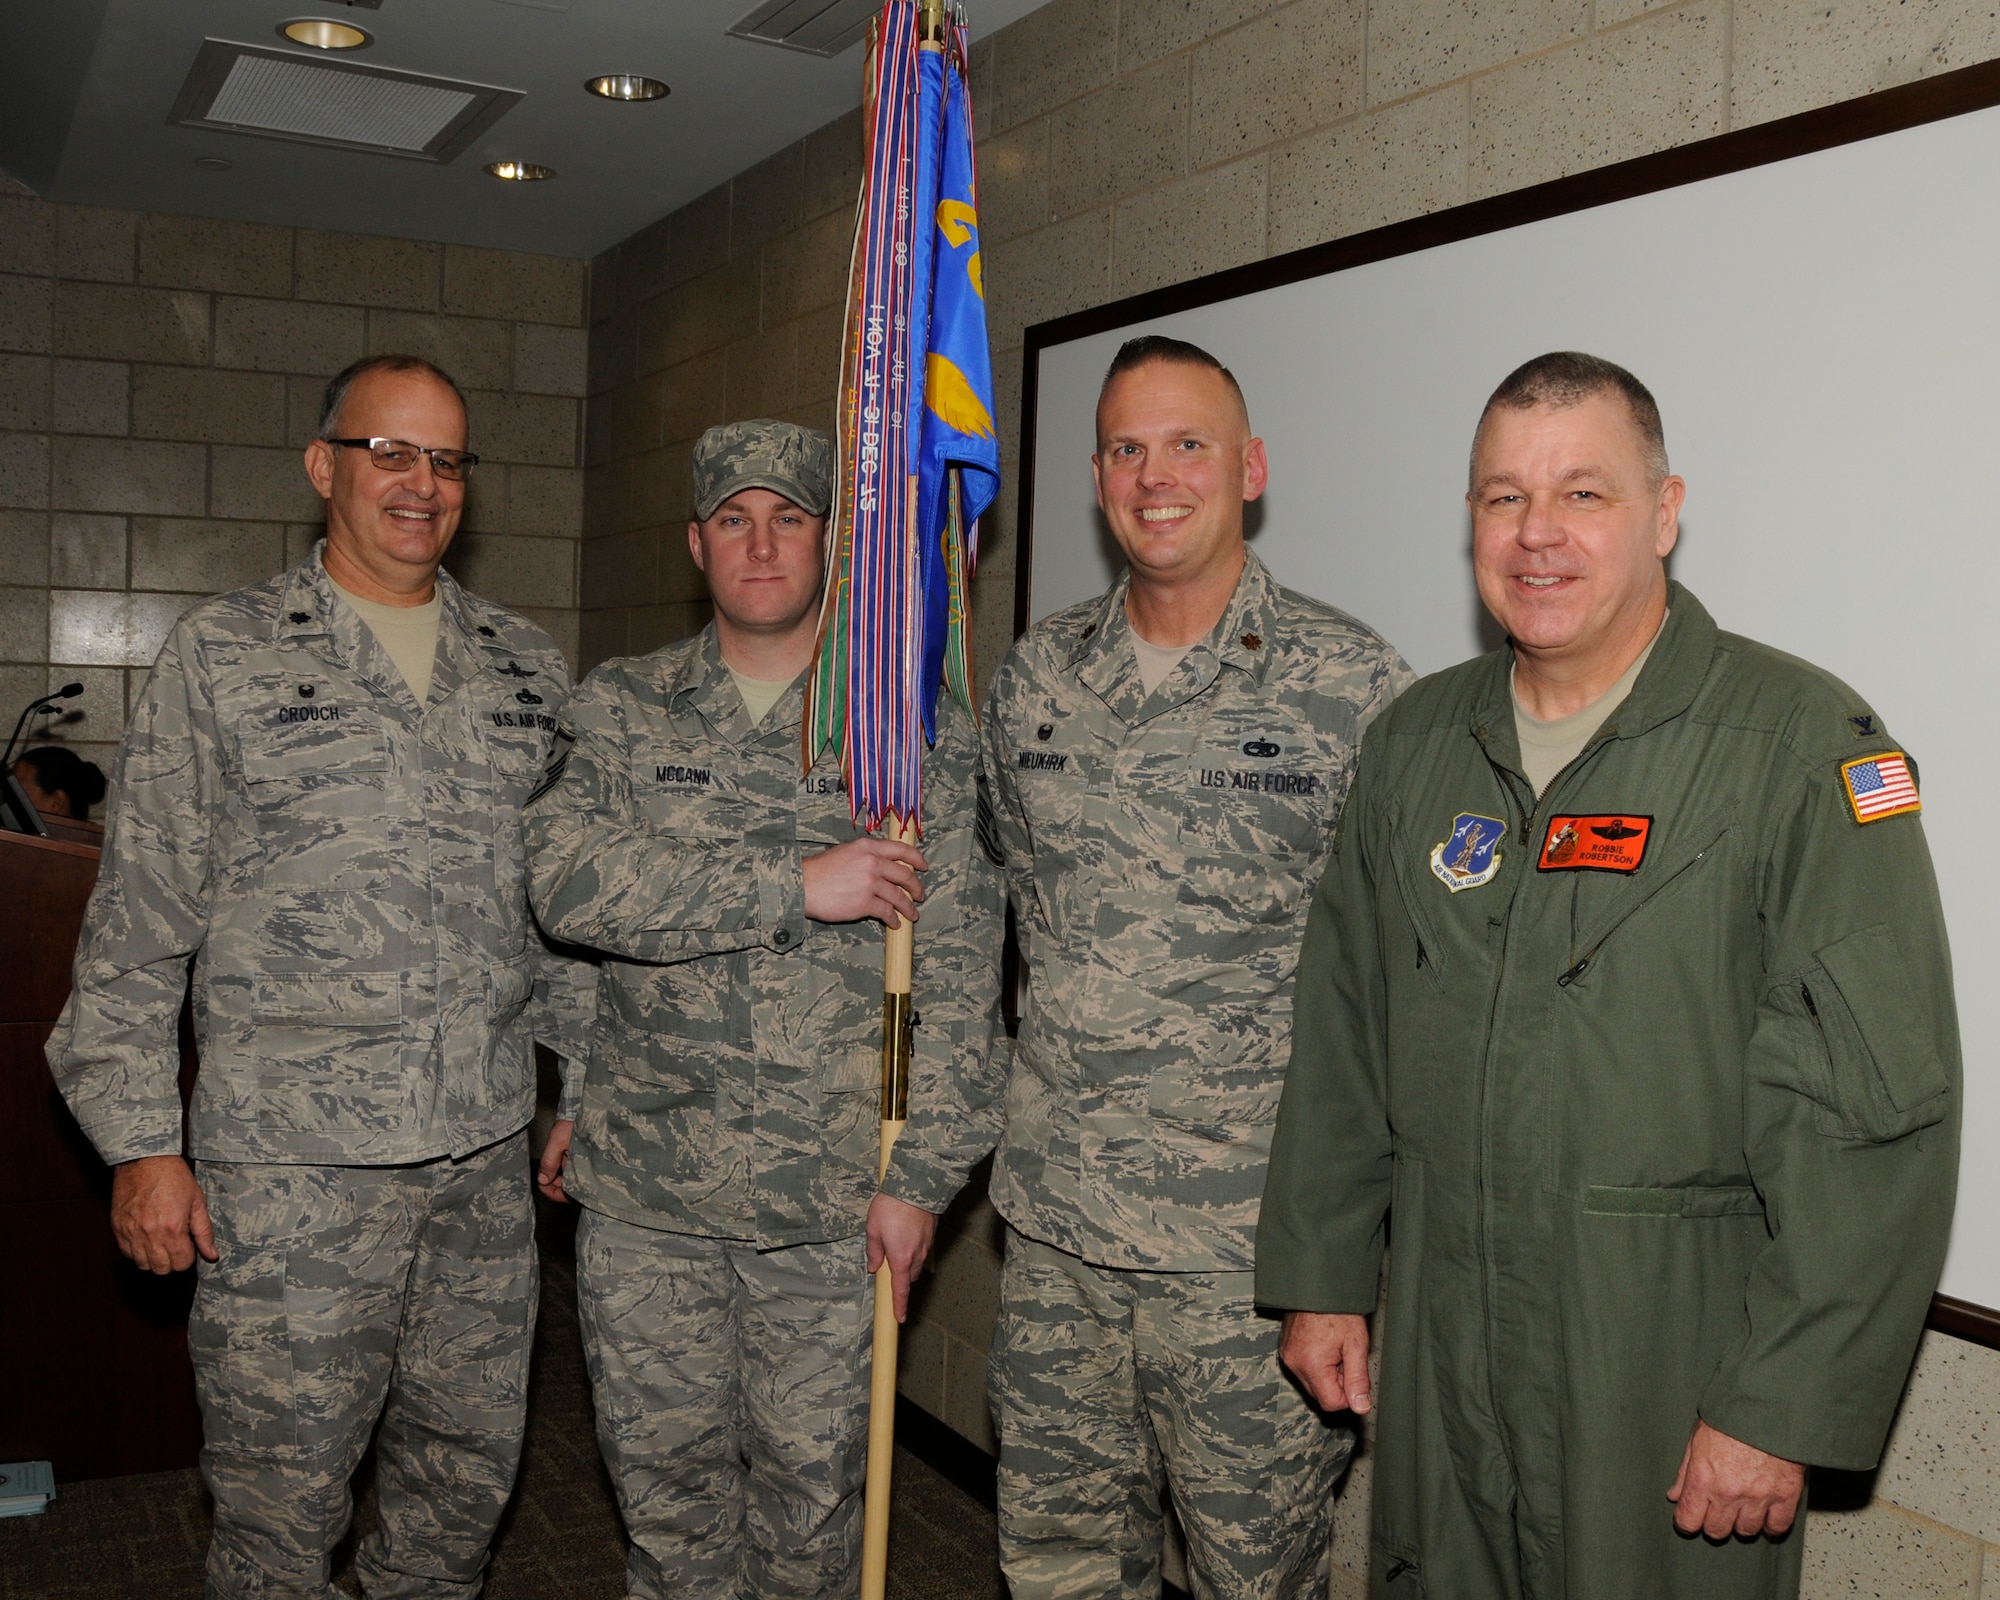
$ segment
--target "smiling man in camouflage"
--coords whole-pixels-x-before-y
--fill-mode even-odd
[[[1111,366],[1098,404],[1095,470],[1099,502],[1129,569],[1107,595],[1055,614],[1019,641],[993,680],[984,727],[984,767],[1029,980],[991,1196],[1010,1227],[991,1368],[1003,1567],[1016,1600],[1158,1592],[1162,1485],[1171,1485],[1197,1593],[1240,1598],[1324,1593],[1332,1494],[1352,1448],[1352,1432],[1317,1413],[1276,1362],[1279,1325],[1253,1305],[1250,1269],[1269,1140],[1289,1045],[1293,973],[1308,901],[1340,813],[1361,732],[1410,676],[1393,649],[1354,618],[1278,586],[1244,543],[1244,505],[1264,492],[1267,465],[1234,379],[1204,350],[1155,336],[1128,342]]]
[[[975,847],[977,746],[970,718],[946,695],[925,770],[922,849],[861,833],[831,748],[800,773],[803,680],[816,640],[833,461],[825,435],[781,421],[714,427],[696,445],[691,555],[708,580],[715,620],[692,639],[594,670],[573,702],[574,747],[532,814],[534,902],[553,932],[604,952],[601,1017],[578,1119],[559,1125],[542,1159],[544,1192],[580,1199],[579,1298],[603,1450],[631,1539],[627,1594],[652,1600],[797,1600],[853,1593],[858,1575],[875,1264],[887,1259],[900,1317],[941,1213],[996,1136],[998,1083],[990,1078],[1002,922],[998,876]],[[919,919],[915,976],[921,1001],[908,1125],[886,1179],[877,1185],[882,925]]]
[[[327,539],[292,572],[197,606],[177,623],[141,692],[121,749],[101,871],[76,958],[75,993],[48,1047],[63,1094],[113,1173],[112,1222],[121,1248],[140,1266],[163,1274],[202,1261],[189,1332],[204,1428],[203,1471],[216,1503],[206,1591],[211,1600],[329,1596],[328,1560],[351,1518],[350,1478],[374,1434],[379,1518],[355,1562],[366,1595],[428,1600],[477,1593],[519,1458],[538,1283],[526,1127],[535,1103],[531,1037],[582,1057],[593,974],[545,948],[527,910],[521,808],[544,769],[569,672],[551,639],[525,619],[464,592],[439,566],[459,524],[470,468],[464,405],[451,379],[418,358],[381,355],[355,364],[329,384],[305,471],[327,503]],[[191,968],[200,1063],[183,1161],[176,1027]]]

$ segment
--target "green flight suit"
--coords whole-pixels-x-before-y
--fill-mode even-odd
[[[1827,673],[1717,628],[1693,596],[1674,585],[1669,620],[1630,696],[1538,801],[1519,771],[1506,649],[1420,681],[1371,727],[1300,957],[1295,1034],[1256,1243],[1258,1300],[1281,1308],[1371,1312],[1391,1218],[1395,1254],[1382,1345],[1371,1580],[1375,1596],[1468,1600],[1720,1600],[1796,1594],[1803,1533],[1718,1544],[1676,1535],[1666,1497],[1695,1418],[1767,1451],[1805,1463],[1864,1470],[1877,1460],[1940,1268],[1954,1199],[1961,1067],[1945,930],[1923,832],[1911,811],[1860,821],[1844,764],[1897,751],[1870,706]]]

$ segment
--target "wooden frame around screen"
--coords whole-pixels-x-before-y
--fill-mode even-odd
[[[1041,351],[1084,337],[1411,253],[1860,141],[2000,105],[2000,59],[1799,114],[1492,197],[1139,294],[1027,327],[1024,334],[1013,633],[1018,638],[1029,627],[1038,377]],[[2000,1310],[1935,1294],[1926,1326],[2000,1350]]]

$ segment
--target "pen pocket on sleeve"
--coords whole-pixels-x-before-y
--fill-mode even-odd
[[[1914,986],[1890,928],[1879,924],[1847,936],[1817,951],[1817,965],[1799,979],[1799,1000],[1819,1040],[1826,1074],[1824,1102],[1848,1136],[1876,1142],[1894,1139],[1941,1121],[1949,1110],[1949,1082],[1929,1024],[1914,999]]]

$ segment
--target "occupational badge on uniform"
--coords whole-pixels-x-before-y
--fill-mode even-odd
[[[1598,871],[1627,874],[1638,871],[1647,849],[1653,817],[1626,813],[1613,815],[1559,815],[1551,818],[1537,865],[1537,871]]]
[[[1840,769],[1843,786],[1856,822],[1866,824],[1896,815],[1921,812],[1921,801],[1906,756],[1899,751],[1844,762]]]
[[[1429,859],[1432,872],[1454,893],[1483,885],[1497,875],[1503,862],[1499,848],[1508,827],[1504,820],[1468,813],[1459,813],[1454,817],[1449,837],[1432,848]]]

